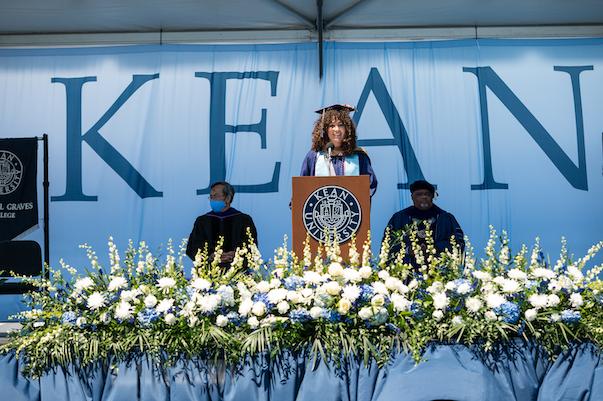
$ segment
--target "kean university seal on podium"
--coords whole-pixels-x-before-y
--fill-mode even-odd
[[[304,225],[309,235],[319,242],[325,242],[328,236],[329,242],[337,238],[338,243],[343,243],[350,239],[354,233],[358,230],[361,222],[361,211],[360,204],[354,195],[346,189],[338,186],[324,186],[311,193],[306,200],[303,209],[303,219]]]
[[[23,172],[23,165],[17,156],[11,152],[3,150],[0,153],[0,195],[6,195],[12,193],[19,185],[21,181]]]

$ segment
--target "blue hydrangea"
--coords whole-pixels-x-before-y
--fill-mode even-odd
[[[297,309],[290,312],[289,316],[291,320],[292,321],[296,323],[303,323],[308,321],[312,319],[308,311],[303,309]]]
[[[386,326],[386,328],[395,333],[398,334],[401,332],[401,329],[395,325],[391,323],[387,323]]]
[[[267,309],[272,309],[273,305],[269,300],[268,295],[265,293],[257,293],[252,295],[252,301],[257,302],[261,302],[265,304]]]
[[[159,314],[157,312],[154,308],[146,308],[142,310],[137,314],[137,319],[140,324],[144,327],[148,327],[148,326],[159,318]]]
[[[63,312],[61,320],[63,324],[75,325],[77,318],[77,317],[76,313],[72,311]]]
[[[580,320],[581,316],[580,312],[579,311],[569,310],[565,310],[561,312],[561,320],[566,323],[570,324],[574,324],[578,322]]]
[[[461,278],[453,281],[455,285],[454,291],[454,295],[459,296],[466,295],[470,293],[474,290],[475,286],[474,285],[470,280]],[[462,294],[458,292],[458,287],[462,285],[468,285],[470,288],[468,292]]]
[[[381,325],[385,323],[388,320],[389,316],[387,309],[383,308],[381,308],[371,319],[371,323],[374,325]]]
[[[292,291],[304,285],[304,282],[302,278],[298,276],[290,276],[292,277],[287,277],[284,281],[284,286],[287,290]]]
[[[228,318],[229,322],[233,323],[235,326],[239,326],[247,321],[246,320],[246,319],[240,315],[238,313],[233,311],[234,312],[230,312],[225,316]]]
[[[324,309],[322,315],[322,317],[326,320],[331,323],[339,322],[341,319],[341,315],[337,312],[333,310],[329,309]]]
[[[420,305],[416,302],[412,302],[410,306],[410,311],[412,314],[413,318],[421,320],[424,316],[424,313]]]
[[[534,288],[537,284],[537,281],[533,280],[528,280],[525,285],[526,289],[530,289]]]
[[[368,302],[370,301],[374,294],[374,290],[371,285],[366,284],[362,284],[360,287],[361,292],[358,298],[360,301],[364,302]]]
[[[520,315],[520,310],[518,305],[514,303],[510,302],[506,302],[493,310],[498,316],[502,317],[503,321],[507,323],[514,324],[518,322]]]

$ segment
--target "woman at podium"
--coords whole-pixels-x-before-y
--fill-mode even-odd
[[[356,128],[349,114],[356,109],[348,104],[336,104],[315,111],[321,115],[315,123],[312,133],[312,147],[305,157],[302,166],[300,176],[345,176],[368,175],[370,180],[370,193],[371,197],[376,191],[378,182],[371,165],[370,158],[364,150],[356,146]]]

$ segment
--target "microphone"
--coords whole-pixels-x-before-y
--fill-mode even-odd
[[[326,145],[326,147],[329,161],[331,158],[331,153],[332,151],[335,147],[333,143],[332,142],[328,142]]]

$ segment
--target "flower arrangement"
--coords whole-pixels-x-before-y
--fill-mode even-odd
[[[545,259],[538,240],[530,251],[525,245],[515,254],[510,251],[507,234],[498,235],[492,227],[484,258],[477,260],[469,242],[464,253],[457,247],[438,254],[428,234],[425,247],[419,247],[413,230],[403,233],[410,245],[391,256],[389,232],[377,258],[371,254],[370,237],[359,252],[351,245],[349,255],[342,255],[337,243],[326,243],[312,256],[307,242],[302,256],[288,251],[286,240],[269,262],[264,262],[253,242],[237,250],[231,266],[220,266],[221,244],[210,254],[208,249],[199,252],[189,277],[183,269],[184,242],[176,254],[170,241],[162,257],[154,256],[143,241],[136,249],[131,241],[122,258],[113,241],[109,241],[109,270],[102,268],[93,249],[84,245],[91,265],[87,275],[78,276],[76,269],[61,261],[62,269],[52,270],[49,279],[32,280],[41,290],[29,293],[30,310],[17,315],[24,325],[1,349],[23,359],[28,374],[36,376],[55,366],[87,365],[111,356],[121,361],[144,352],[159,363],[170,365],[180,358],[203,358],[224,360],[234,364],[251,354],[266,353],[276,359],[284,352],[302,352],[337,363],[346,357],[360,357],[366,362],[373,359],[383,366],[397,351],[411,352],[418,363],[426,346],[434,342],[456,343],[481,347],[485,352],[515,337],[535,341],[553,357],[576,341],[603,345],[603,283],[598,277],[603,265],[594,266],[586,272],[586,265],[603,246],[603,241],[593,246],[584,257],[574,260],[569,256],[564,239],[559,259],[552,265]],[[409,250],[414,253],[413,263],[406,262]]]

